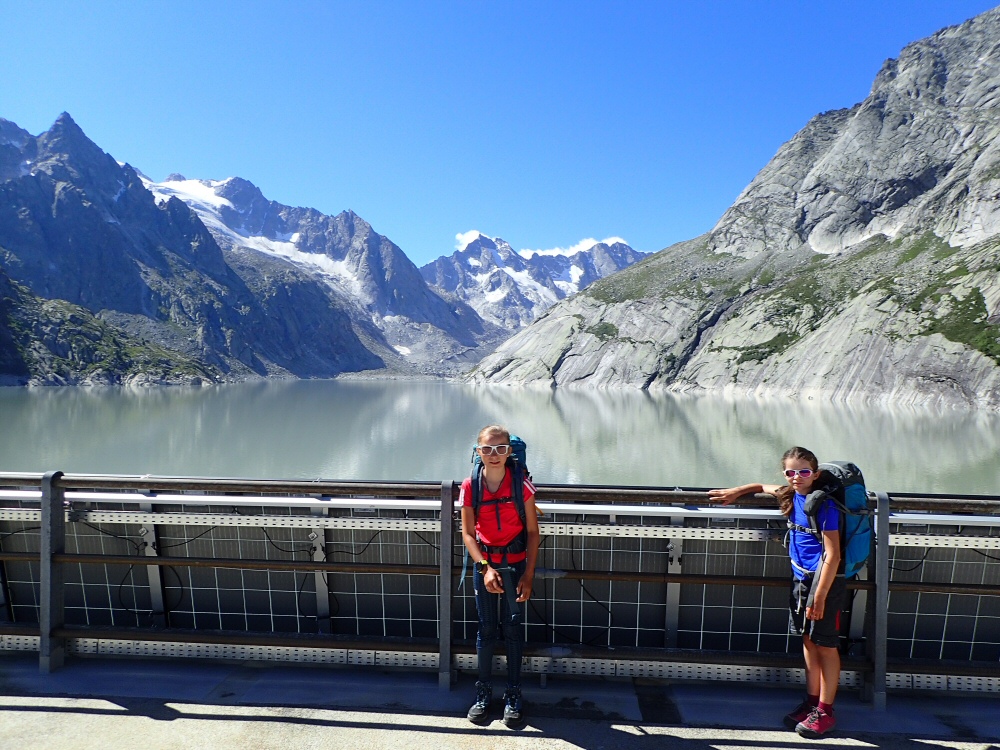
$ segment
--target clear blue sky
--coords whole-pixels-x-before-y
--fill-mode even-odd
[[[821,0],[717,2],[514,2],[509,0],[445,2],[213,2],[209,0],[46,2],[0,0],[0,115],[37,135],[66,110],[104,150],[160,181],[173,171],[202,180],[241,176],[257,184],[267,197],[291,205],[311,206],[331,215],[350,207],[400,246],[418,266],[454,250],[455,234],[475,229],[508,240],[516,249],[566,247],[588,237],[621,236],[639,250],[656,250],[707,231],[776,150],[817,112],[849,106],[865,98],[882,63],[908,43],[991,8],[991,2],[968,0]]]

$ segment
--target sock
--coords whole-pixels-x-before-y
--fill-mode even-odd
[[[825,703],[819,700],[818,704],[818,708],[828,715],[833,715],[833,703]]]
[[[811,695],[807,694],[806,699],[807,703],[812,706],[815,706],[819,705],[819,695]]]

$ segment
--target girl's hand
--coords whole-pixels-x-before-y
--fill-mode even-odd
[[[815,596],[813,602],[812,606],[806,608],[806,619],[813,620],[821,620],[825,612],[825,597]]]
[[[709,498],[713,501],[727,505],[731,503],[739,497],[747,493],[743,487],[734,487],[736,488],[714,489],[708,491]]]
[[[498,571],[492,567],[493,566],[489,567],[484,575],[484,586],[487,592],[496,594],[504,592],[502,584],[502,579]]]
[[[725,505],[729,505],[737,499],[746,495],[753,495],[759,493],[769,494],[774,495],[782,488],[778,485],[750,484],[740,486],[722,489],[715,489],[709,490],[707,494],[711,500],[721,503]]]
[[[517,586],[517,591],[518,595],[516,601],[519,602],[524,602],[528,600],[532,593],[533,583],[533,579],[523,574]]]

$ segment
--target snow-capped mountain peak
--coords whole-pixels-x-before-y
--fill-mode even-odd
[[[519,328],[529,323],[558,301],[577,292],[594,281],[629,265],[643,256],[617,236],[603,240],[585,239],[567,248],[514,251],[510,244],[499,237],[491,237],[477,230],[456,235],[456,251],[450,256],[441,258],[421,268],[421,273],[427,282],[466,301],[485,319],[507,328]]]
[[[517,252],[522,257],[528,259],[534,256],[560,256],[571,257],[579,253],[590,251],[596,245],[605,245],[610,246],[618,244],[625,245],[629,244],[623,238],[617,237],[612,237],[601,240],[590,238],[584,239],[572,246],[565,248],[558,247],[554,248],[538,250],[522,249]]]

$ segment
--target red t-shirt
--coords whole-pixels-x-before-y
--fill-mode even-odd
[[[485,545],[501,547],[507,545],[517,537],[523,527],[513,496],[511,472],[508,468],[496,493],[490,491],[483,481],[483,496],[475,526],[478,539]],[[466,478],[462,484],[459,498],[462,505],[468,507],[472,506],[471,478]],[[523,485],[523,496],[526,501],[535,495],[535,488],[526,476]],[[510,564],[526,559],[526,552],[508,554],[507,560]],[[504,559],[502,554],[490,553],[490,562],[499,563]],[[485,504],[495,499],[500,502]]]

